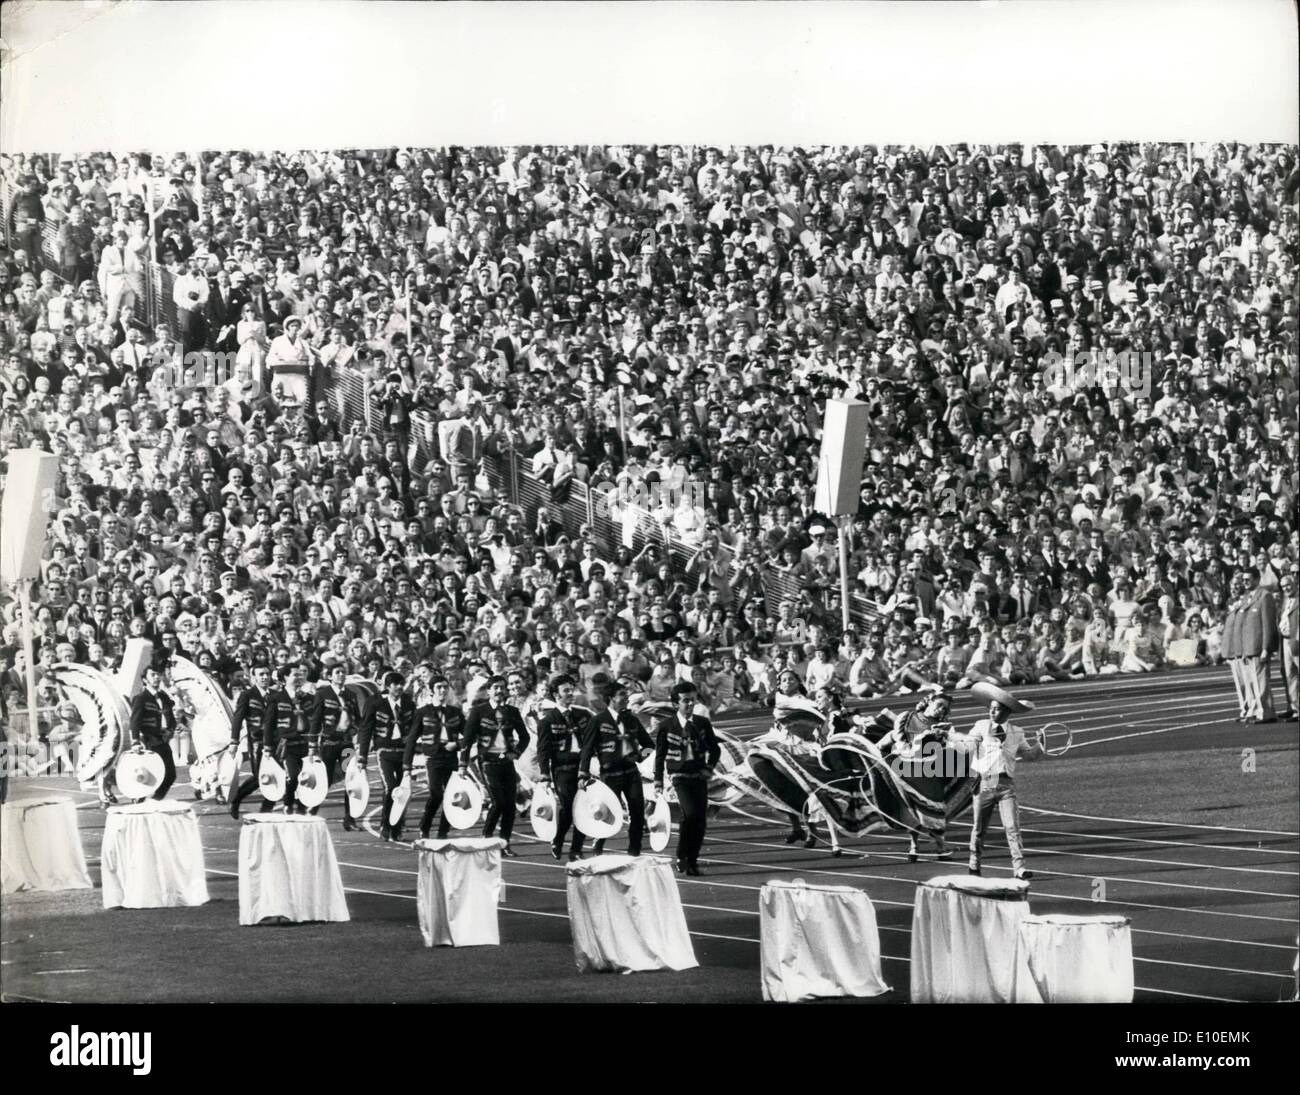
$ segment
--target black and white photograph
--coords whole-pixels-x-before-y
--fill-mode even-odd
[[[1250,1071],[1257,1009],[1222,1007],[1212,1031],[1178,1018],[1196,1006],[1294,1003],[1300,974],[1300,819],[1297,266],[1300,250],[1295,5],[1251,3],[137,3],[6,4],[0,137],[0,705],[4,767],[0,1000],[41,1020],[37,1067],[106,1066],[168,1080],[136,1036],[165,1005],[278,1005],[317,1031],[346,1005],[746,1005],[778,1027],[784,1014],[837,1029],[822,1003],[883,1005],[844,1024],[916,1023],[915,1004],[955,1005],[938,1022],[992,1033],[1012,1014],[958,1004],[1123,1004],[1079,1074]],[[112,1005],[102,1028],[72,1025],[54,1005]],[[663,1036],[636,1010],[602,1022]]]

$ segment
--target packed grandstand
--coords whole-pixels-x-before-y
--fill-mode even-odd
[[[517,676],[518,693],[536,695],[551,675],[635,680],[657,701],[690,678],[712,711],[771,701],[780,671],[793,669],[808,688],[864,697],[921,687],[1058,680],[1218,661],[1225,615],[1241,575],[1295,599],[1297,462],[1296,149],[1282,146],[1114,144],[1076,147],[537,147],[180,155],[12,156],[3,163],[5,249],[0,267],[0,451],[37,445],[61,460],[43,573],[33,592],[38,675],[62,661],[114,668],[131,636],[188,656],[234,696],[256,663],[319,680],[335,664],[374,682],[397,669],[415,692],[438,674],[464,703],[493,675]],[[812,509],[824,402],[840,396],[867,402],[871,419],[859,509],[846,523],[851,627],[843,628],[836,521]],[[26,706],[21,625],[12,589],[0,605],[0,708]],[[57,731],[62,715],[53,681],[42,680],[40,735]]]

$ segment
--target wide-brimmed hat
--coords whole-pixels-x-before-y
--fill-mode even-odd
[[[443,813],[451,827],[458,830],[470,828],[476,823],[482,811],[484,798],[482,790],[477,784],[464,774],[457,772],[448,779],[442,801]]]
[[[351,817],[357,818],[363,815],[369,800],[370,790],[369,781],[365,772],[354,759],[345,772],[344,785],[348,800],[348,812]]]
[[[534,789],[529,817],[534,834],[541,840],[549,842],[554,840],[557,829],[557,807],[554,794],[546,784],[537,784]]]
[[[580,790],[575,797],[573,811],[575,825],[583,834],[594,839],[606,839],[617,834],[622,827],[624,818],[623,808],[616,794],[603,782],[595,781]]]
[[[650,847],[655,852],[661,852],[666,849],[670,841],[672,828],[670,805],[663,795],[646,800],[646,826]]]
[[[1012,712],[1025,712],[1034,710],[1034,703],[1027,701],[1019,700],[1003,688],[987,682],[979,682],[972,685],[971,692],[975,695],[992,702],[998,702]]]
[[[400,824],[411,796],[411,777],[409,771],[393,791],[391,805],[388,814],[387,821],[390,826],[396,826]]]
[[[269,752],[264,752],[258,770],[258,780],[259,790],[265,800],[272,802],[279,802],[284,798],[286,790],[286,775],[284,769]]]
[[[307,756],[302,762],[296,790],[296,796],[299,803],[308,810],[318,807],[324,800],[328,791],[328,772],[322,760],[315,756]]]
[[[151,751],[133,751],[125,752],[118,760],[114,772],[116,784],[123,797],[134,799],[149,798],[156,792],[164,777],[165,767],[162,757]]]

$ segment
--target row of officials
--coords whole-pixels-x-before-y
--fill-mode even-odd
[[[363,771],[374,757],[385,793],[380,813],[382,839],[401,840],[401,824],[388,824],[394,791],[418,762],[426,767],[429,795],[420,824],[421,837],[428,837],[437,815],[439,837],[447,837],[450,823],[440,807],[451,773],[473,769],[489,798],[483,834],[506,840],[503,856],[516,856],[510,845],[516,814],[519,777],[515,762],[530,746],[531,734],[519,709],[507,702],[507,682],[498,676],[487,683],[485,698],[466,710],[450,702],[448,682],[434,678],[419,706],[405,690],[401,673],[387,673],[381,691],[360,701],[346,685],[343,667],[333,667],[325,681],[308,691],[301,668],[258,665],[235,703],[231,746],[245,742],[253,774],[231,789],[230,812],[237,819],[242,800],[256,789],[263,756],[273,755],[286,771],[285,809],[293,810],[302,762],[311,754],[322,759],[331,785],[342,780],[348,757],[355,755]],[[551,852],[559,860],[570,832],[569,861],[582,857],[585,836],[573,823],[573,805],[579,787],[590,781],[590,762],[597,760],[601,778],[623,801],[628,815],[628,852],[639,855],[645,828],[645,805],[638,763],[654,752],[654,794],[663,794],[665,775],[672,780],[680,811],[677,870],[697,876],[707,822],[707,787],[722,752],[709,719],[695,713],[696,687],[685,681],[672,690],[673,713],[657,719],[653,739],[629,705],[629,690],[613,681],[602,690],[603,709],[595,712],[574,704],[575,681],[564,674],[549,681],[554,704],[537,718],[536,759],[543,783],[552,789],[556,804],[556,830]],[[169,742],[175,729],[174,706],[158,669],[152,666],[132,706],[132,741],[160,755],[166,772],[155,798],[164,798],[176,775]],[[343,829],[358,828],[345,794]]]

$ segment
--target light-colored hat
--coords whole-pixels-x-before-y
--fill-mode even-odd
[[[574,823],[581,832],[594,839],[606,839],[617,834],[622,827],[625,813],[617,796],[604,782],[596,781],[579,791],[575,797],[573,811]]]
[[[473,780],[458,771],[448,779],[442,801],[444,815],[452,828],[459,830],[468,829],[476,823],[482,811],[484,798],[482,789]]]
[[[557,809],[554,796],[550,788],[543,784],[539,784],[534,787],[530,813],[530,821],[534,834],[541,840],[549,842],[554,840],[557,829]]]
[[[328,773],[322,760],[315,756],[309,756],[302,761],[296,791],[296,796],[299,803],[309,810],[318,807],[325,799],[328,789]]]
[[[670,807],[666,797],[661,795],[646,802],[646,824],[650,847],[655,852],[661,852],[666,849],[670,841],[672,828]]]
[[[133,751],[125,752],[118,760],[114,772],[117,787],[124,797],[135,799],[150,798],[160,786],[165,773],[164,761],[153,751]]]
[[[411,777],[409,771],[392,793],[392,800],[387,819],[389,826],[396,826],[400,824],[404,814],[411,795]]]
[[[283,768],[269,752],[264,751],[258,771],[258,778],[259,790],[265,800],[272,802],[279,802],[284,798],[286,790],[286,776]]]
[[[370,788],[369,781],[364,770],[354,760],[347,768],[344,781],[345,790],[348,798],[348,812],[351,817],[357,818],[363,815],[369,800]]]

